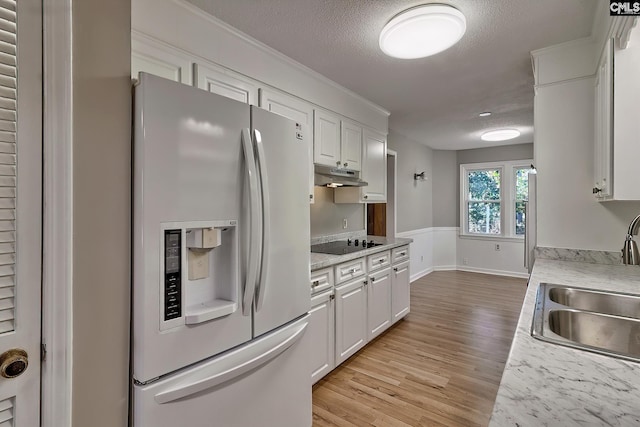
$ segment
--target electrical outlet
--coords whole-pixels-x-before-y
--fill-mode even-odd
[[[463,265],[467,265],[468,263],[468,258],[463,258]]]
[[[500,248],[500,244],[495,244],[495,251],[499,251],[501,250]]]
[[[345,217],[342,221],[342,227],[343,229],[347,229],[348,227],[348,222],[346,218]]]

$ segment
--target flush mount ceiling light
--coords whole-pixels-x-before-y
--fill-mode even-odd
[[[491,115],[492,113],[487,111],[485,112],[483,112],[479,113],[479,117],[486,117]]]
[[[379,39],[380,48],[386,54],[393,57],[404,59],[412,59],[430,56],[443,51],[457,43],[465,33],[466,27],[466,19],[460,11],[450,6],[441,4],[427,4],[408,9],[392,18],[385,26],[381,32]]]
[[[500,129],[486,132],[481,135],[481,139],[485,141],[502,141],[512,139],[520,136],[520,132],[515,129]]]

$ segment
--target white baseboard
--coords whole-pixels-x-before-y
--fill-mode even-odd
[[[447,271],[458,270],[457,265],[444,265],[442,266],[434,266],[433,270],[436,271]]]
[[[413,282],[429,274],[435,270],[432,268],[427,268],[427,269],[411,275],[410,278],[410,282]]]
[[[529,278],[529,275],[525,273],[521,273],[508,271],[488,269],[474,267],[462,266],[457,266],[456,270],[470,272],[486,274],[503,276],[512,277],[525,278]]]

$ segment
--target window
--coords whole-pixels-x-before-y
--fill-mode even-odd
[[[523,238],[525,231],[525,206],[528,196],[528,176],[530,160],[513,162],[502,162],[471,164],[461,165],[461,235],[509,238]]]

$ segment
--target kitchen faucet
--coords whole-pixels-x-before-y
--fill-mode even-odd
[[[640,255],[637,244],[633,239],[633,236],[638,234],[640,226],[640,215],[639,215],[633,219],[629,226],[628,232],[626,236],[625,242],[622,251],[622,258],[623,264],[640,265]]]

